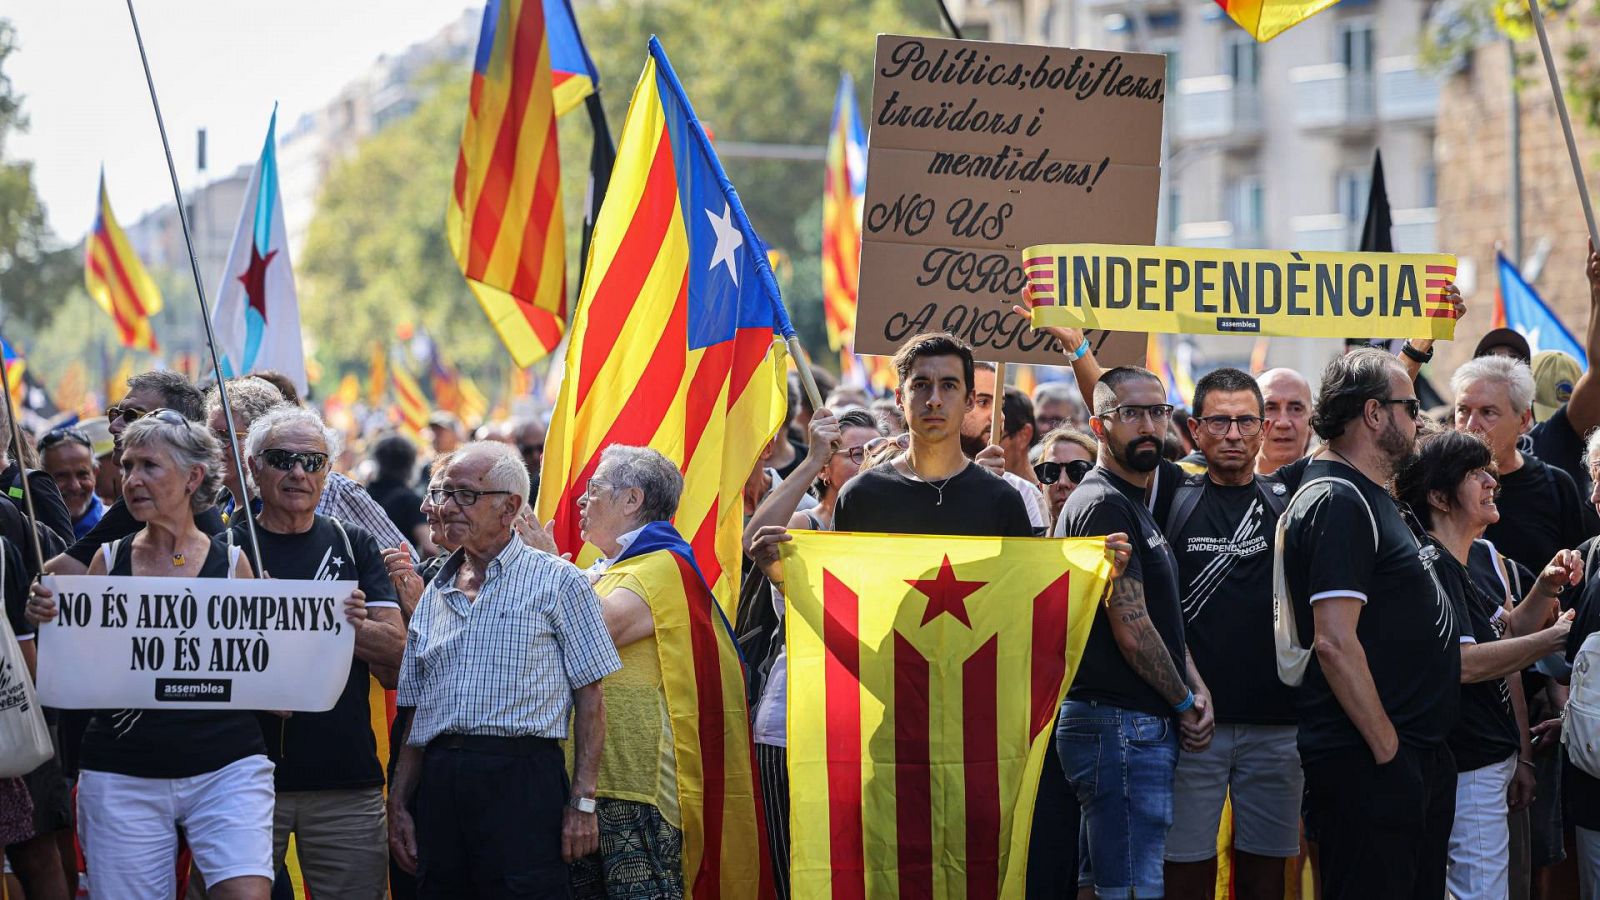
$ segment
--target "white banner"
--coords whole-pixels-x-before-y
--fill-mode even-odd
[[[38,688],[42,705],[68,709],[237,709],[318,712],[332,709],[346,684],[354,646],[354,630],[345,618],[344,603],[357,586],[357,581],[76,576],[47,576],[44,583],[56,591],[59,615],[38,632]]]

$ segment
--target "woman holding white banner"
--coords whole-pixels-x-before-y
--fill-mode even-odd
[[[138,900],[175,896],[179,825],[214,900],[267,900],[272,878],[273,767],[266,757],[261,729],[250,711],[96,710],[83,738],[78,800],[79,834],[96,900]],[[213,507],[221,485],[221,448],[208,429],[171,410],[159,409],[129,425],[122,435],[123,498],[129,512],[144,526],[136,535],[105,545],[90,564],[89,575],[218,578],[254,578],[250,565],[224,535],[212,538],[195,526],[195,513]],[[58,615],[53,591],[36,584],[27,610],[31,621],[48,623]]]

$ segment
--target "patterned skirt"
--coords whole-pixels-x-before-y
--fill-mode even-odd
[[[667,822],[655,805],[601,797],[597,802],[599,852],[570,864],[570,880],[574,896],[579,900],[646,900],[678,900],[683,897],[682,862],[682,831]]]
[[[33,802],[22,778],[0,778],[0,848],[28,840],[35,835]]]

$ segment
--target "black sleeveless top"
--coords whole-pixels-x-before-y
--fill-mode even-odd
[[[266,752],[260,728],[252,712],[241,710],[188,710],[147,709],[139,710],[95,710],[82,739],[80,768],[144,778],[186,778],[212,772],[245,757]],[[230,545],[225,534],[213,538],[211,547],[197,575],[202,578],[224,578],[229,575]],[[127,538],[119,543],[108,575],[131,576],[132,540]]]

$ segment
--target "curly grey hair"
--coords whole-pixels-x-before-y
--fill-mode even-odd
[[[269,448],[269,443],[279,430],[294,426],[309,426],[320,432],[324,440],[328,456],[332,459],[338,458],[342,448],[341,437],[338,431],[328,426],[317,412],[309,408],[280,404],[253,421],[250,427],[245,447],[247,457],[253,459]]]
[[[683,488],[683,477],[677,466],[657,450],[646,447],[619,445],[613,444],[604,450],[595,474],[615,488],[639,488],[643,495],[640,516],[643,523],[670,520],[676,513]]]
[[[128,425],[120,439],[123,451],[142,448],[160,449],[169,453],[179,468],[203,466],[204,474],[200,485],[190,498],[191,512],[198,513],[215,505],[223,484],[221,445],[213,434],[202,424],[187,420],[182,424],[165,421],[154,416],[147,416]]]

